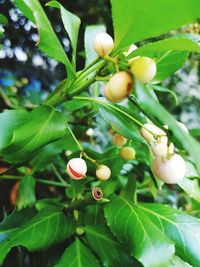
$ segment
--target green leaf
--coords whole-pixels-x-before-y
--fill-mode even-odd
[[[106,27],[103,25],[91,25],[86,27],[84,39],[84,43],[86,55],[86,65],[87,65],[97,58],[98,56],[93,47],[93,41],[95,37],[98,33],[105,32],[106,32]]]
[[[35,191],[35,183],[36,185],[35,179],[31,176],[25,176],[20,182],[18,191],[17,196],[17,206],[20,211],[23,208],[30,207],[34,205],[36,200]]]
[[[45,145],[56,140],[62,138],[66,134],[67,128],[67,122],[65,116],[61,113],[52,108],[46,106],[42,106],[34,109],[28,116],[28,121],[24,124],[14,130],[12,139],[9,145],[2,150],[3,158],[4,156],[5,161],[10,162],[22,162],[26,160],[31,157],[33,152]]]
[[[67,267],[65,266],[72,267],[99,267],[98,261],[97,260],[86,246],[78,239],[76,239],[65,251],[57,265],[54,267]]]
[[[140,208],[124,198],[120,197],[115,197],[111,199],[110,203],[106,205],[105,210],[105,214],[107,221],[108,225],[113,233],[124,245],[128,245],[130,251],[133,256],[137,259],[146,267],[156,267],[165,266],[173,255],[174,253],[174,247],[172,243],[164,234],[150,219]]]
[[[161,92],[168,93],[174,98],[175,105],[178,105],[178,99],[175,93],[171,90],[167,88],[160,86],[152,85],[154,90]]]
[[[170,264],[165,267],[192,267],[191,265],[186,262],[182,261],[181,258],[177,257],[179,256],[175,256],[170,260]]]
[[[46,168],[55,158],[58,155],[63,151],[65,150],[67,146],[65,140],[65,138],[63,138],[56,141],[45,146],[38,150],[36,155],[31,159],[30,164],[34,172],[35,171],[42,170]],[[70,143],[71,141],[69,137],[67,137]]]
[[[0,242],[1,242],[5,239],[14,231],[33,217],[36,213],[37,212],[33,209],[24,209],[20,211],[15,210],[9,215],[6,214],[3,220],[0,224]]]
[[[154,204],[146,203],[137,207],[148,216],[150,220],[172,240],[175,244],[176,249],[176,253],[182,259],[191,264],[197,267],[200,267],[200,256],[199,252],[200,242],[200,223],[198,219],[188,215],[178,210],[159,204]]]
[[[186,51],[184,52],[175,51],[171,51],[168,53],[161,53],[160,57],[158,58],[157,67],[157,72],[155,77],[153,81],[154,82],[158,83],[158,82],[162,81],[174,73],[182,67],[186,60],[189,54],[190,53]]]
[[[0,37],[2,37],[5,31],[3,27],[0,25]],[[1,45],[0,48],[1,50]]]
[[[147,2],[146,0],[124,0],[123,2],[119,0],[111,0],[112,10],[112,15],[114,28],[115,38],[115,48],[119,49],[127,46],[133,43],[146,39],[158,36],[162,34],[166,33],[183,25],[193,21],[199,17],[200,13],[200,2],[196,0],[184,0],[168,1],[152,0]]]
[[[148,113],[149,113],[153,116],[164,125],[168,125],[169,129],[173,134],[176,140],[174,141],[180,142],[184,149],[190,154],[194,161],[198,171],[200,174],[200,144],[191,136],[182,129],[177,123],[171,114],[169,114],[167,110],[158,102],[153,98],[149,90],[144,86],[138,82],[136,82],[136,87],[135,85],[137,99],[141,109]]]
[[[192,180],[188,178],[184,177],[185,178],[181,180],[178,184],[189,196],[190,198],[194,198],[196,201],[200,203],[200,188],[198,183],[198,179]]]
[[[104,225],[100,225],[94,226],[89,225],[85,227],[84,228],[88,242],[91,248],[100,259],[103,266],[110,267],[118,267],[125,266],[127,267],[136,266],[130,256],[128,256],[124,250],[124,246],[123,248],[114,238],[108,228]]]
[[[200,128],[194,128],[190,130],[190,134],[195,137],[200,137]]]
[[[143,138],[142,140],[140,133],[139,135],[139,128],[137,124],[135,122],[136,119],[132,116],[127,113],[122,106],[112,104],[107,101],[98,99],[95,103],[99,110],[102,116],[105,120],[115,131],[121,134],[127,138],[128,139],[136,141],[143,142]]]
[[[35,23],[38,29],[39,35],[39,41],[38,45],[42,52],[43,52],[48,56],[55,59],[60,62],[66,65],[69,78],[74,78],[75,76],[75,71],[70,62],[65,52],[54,31],[41,5],[39,1],[37,0],[15,0],[15,2],[19,9],[23,12],[26,17],[30,19],[33,23]]]
[[[71,179],[70,183],[70,187],[66,189],[66,195],[70,198],[75,198],[80,194],[83,192],[85,184],[85,181],[83,180],[79,181]]]
[[[176,51],[181,51],[196,52],[200,53],[200,42],[199,44],[200,39],[199,35],[191,34],[179,34],[174,37],[147,44],[141,47],[140,47],[131,53],[127,58],[130,59],[133,57],[138,56],[144,56],[157,57],[158,54],[162,52],[167,53],[165,52]]]
[[[8,24],[8,20],[7,17],[0,13],[0,24],[3,25],[7,25]]]
[[[27,112],[24,110],[9,110],[2,113],[0,113],[0,125],[4,126],[2,127],[0,127],[0,150],[9,144],[12,138],[13,132],[16,129],[21,125],[22,125],[25,123],[26,123],[28,116],[28,112]]]
[[[64,213],[56,211],[41,210],[34,218],[30,220],[20,227],[18,228],[9,235],[7,239],[0,243],[0,264],[2,264],[6,256],[11,249],[16,246],[23,246],[30,251],[34,251],[43,249],[58,243],[69,237],[72,233],[73,226],[71,220],[64,215]]]
[[[76,54],[77,44],[78,34],[81,22],[79,18],[75,15],[70,12],[63,7],[59,2],[55,1],[51,1],[47,3],[46,6],[51,6],[57,8],[59,8],[61,12],[61,16],[63,23],[65,29],[68,34],[71,41],[72,48],[73,52],[72,60],[74,68],[75,68],[76,64]]]

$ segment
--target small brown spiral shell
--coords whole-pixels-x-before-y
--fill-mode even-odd
[[[102,188],[97,187],[93,187],[92,190],[92,195],[94,199],[98,201],[102,199],[103,197],[103,193],[101,189]]]

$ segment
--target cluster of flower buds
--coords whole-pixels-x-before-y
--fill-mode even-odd
[[[66,169],[68,174],[72,179],[76,180],[80,180],[85,178],[86,177],[87,167],[85,160],[84,160],[81,158],[72,158],[67,164],[67,165]],[[111,171],[110,168],[105,165],[98,165],[96,171],[96,177],[100,180],[104,181],[109,179],[111,175]]]
[[[113,136],[113,142],[116,146],[120,147],[120,155],[123,159],[128,161],[129,160],[134,160],[136,155],[136,153],[135,149],[131,147],[126,145],[127,143],[127,139],[123,136],[117,133]]]
[[[116,72],[105,85],[104,90],[104,95],[106,99],[112,102],[117,103],[122,101],[130,95],[133,90],[134,77],[143,83],[147,83],[151,81],[155,77],[157,70],[156,63],[152,58],[141,56],[142,57],[137,56],[129,60],[128,62],[130,65],[130,70]],[[105,58],[111,53],[114,47],[114,43],[112,37],[108,34],[104,32],[100,32],[102,33],[98,33],[94,39],[93,44],[94,49],[99,56]],[[132,44],[127,52],[124,53],[125,56],[127,56],[137,49],[136,45]]]
[[[174,153],[174,147],[173,143],[168,143],[168,138],[165,131],[161,129],[152,123],[148,123],[143,126],[141,130],[141,134],[144,138],[150,145],[152,151],[155,157],[152,163],[152,170],[155,175],[161,180],[165,183],[170,184],[175,184],[179,182],[184,178],[186,171],[186,165],[184,159],[179,155]],[[179,122],[176,123],[187,133],[188,131],[185,125]],[[167,129],[169,127],[165,126],[163,127]]]

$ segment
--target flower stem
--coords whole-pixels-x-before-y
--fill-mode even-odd
[[[55,175],[61,183],[66,183],[66,182],[62,177],[58,171],[56,167],[52,162],[51,165],[53,171]]]
[[[43,184],[52,185],[60,187],[69,187],[69,185],[65,182],[66,183],[55,182],[57,181],[52,181],[44,179],[37,179],[36,177],[35,181]],[[20,180],[24,178],[25,177],[27,176],[22,176],[6,175],[2,175],[1,177],[0,175],[0,179],[16,180]]]
[[[81,145],[75,136],[70,127],[68,127],[68,129],[72,137],[77,145],[81,152],[83,152],[83,149]]]

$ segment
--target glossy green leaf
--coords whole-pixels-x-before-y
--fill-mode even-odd
[[[41,51],[45,53],[47,55],[66,65],[67,69],[68,75],[71,79],[75,77],[75,72],[65,52],[54,31],[41,5],[39,1],[37,0],[15,0],[15,2],[18,7],[24,14],[26,16],[34,23],[35,23],[38,29],[39,35],[39,40],[38,44]]]
[[[171,51],[168,53],[161,53],[160,57],[158,58],[157,67],[157,72],[153,82],[158,82],[162,81],[174,73],[182,67],[186,60],[189,54],[189,52],[185,51],[186,52],[175,51]]]
[[[9,145],[2,150],[3,158],[8,162],[22,162],[26,160],[31,157],[33,152],[45,145],[56,140],[62,138],[66,134],[67,130],[67,124],[66,117],[61,113],[52,108],[45,106],[40,107],[36,108],[29,114],[27,122],[14,130],[12,139]]]
[[[194,128],[190,130],[190,134],[195,137],[200,137],[200,128]]]
[[[140,106],[145,112],[149,113],[157,119],[164,125],[168,125],[169,128],[176,140],[180,142],[185,150],[190,154],[194,161],[198,171],[200,174],[200,144],[192,137],[181,128],[176,122],[172,115],[168,113],[168,111],[152,97],[149,90],[144,86],[138,82],[136,82],[136,88],[135,86],[136,92],[137,100]]]
[[[13,135],[13,131],[19,127],[19,126],[24,124],[25,123],[26,123],[28,116],[28,112],[27,112],[24,110],[10,110],[0,113],[0,125],[1,125],[4,127],[0,127],[0,150],[9,144],[11,140]]]
[[[144,56],[157,57],[158,54],[162,52],[168,53],[171,51],[182,51],[196,52],[200,53],[200,45],[199,40],[200,42],[200,38],[198,35],[190,34],[179,34],[174,37],[161,40],[156,42],[150,43],[140,47],[131,53],[127,58],[131,58],[137,56]]]
[[[115,105],[108,102],[103,99],[101,101],[100,98],[98,102],[98,99],[95,103],[99,110],[102,116],[105,120],[115,131],[121,134],[127,138],[131,140],[142,142],[143,142],[143,140],[140,135],[139,132],[139,128],[137,124],[135,122],[137,119],[130,115],[119,105]]]
[[[118,0],[111,0],[112,10],[112,15],[114,28],[115,38],[115,48],[122,48],[139,41],[149,38],[155,37],[168,32],[173,29],[175,29],[183,25],[193,21],[200,16],[200,2],[197,0],[184,0],[168,1],[152,0],[147,2],[146,0],[126,0],[122,1]]]
[[[153,85],[153,89],[159,92],[168,93],[174,98],[175,105],[179,104],[178,103],[178,99],[175,93],[171,90],[167,88],[160,86]]]
[[[95,37],[98,33],[105,32],[106,32],[106,27],[103,25],[91,25],[86,27],[84,39],[84,43],[86,55],[86,65],[87,65],[97,58],[98,56],[93,47],[93,41]]]
[[[165,266],[173,255],[175,250],[173,244],[155,224],[151,220],[140,208],[124,198],[115,196],[111,199],[110,203],[106,205],[105,210],[105,214],[108,225],[113,233],[119,240],[119,241],[128,246],[131,253],[137,259],[146,267],[156,267]]]
[[[185,178],[181,180],[178,184],[189,196],[189,197],[193,198],[198,202],[200,203],[200,189],[199,184],[197,179],[193,180],[190,179],[186,177],[183,177]]]
[[[10,214],[8,215],[6,214],[3,220],[0,224],[0,242],[1,242],[5,239],[14,231],[29,220],[36,214],[36,211],[33,209],[24,209],[20,211],[15,210]]]
[[[64,213],[54,210],[55,211],[41,210],[36,216],[14,231],[2,242],[0,244],[0,264],[2,264],[6,256],[11,249],[16,246],[22,246],[26,248],[30,251],[34,251],[46,248],[60,242],[69,237],[72,233],[73,226],[71,220],[64,215]]]
[[[124,266],[128,267],[135,266],[133,260],[124,250],[125,248],[120,245],[119,242],[116,241],[107,227],[103,225],[99,225],[95,226],[87,225],[89,226],[84,227],[87,239],[92,251],[94,251],[96,255],[100,258],[102,265],[106,267],[119,267]]]
[[[87,247],[78,239],[77,239],[68,247],[67,247],[59,262],[57,263],[55,267],[99,267],[98,261],[97,260]]]
[[[56,1],[51,1],[46,4],[47,6],[51,6],[60,9],[62,21],[65,29],[68,34],[71,41],[72,49],[73,51],[72,58],[73,65],[75,68],[76,64],[76,54],[77,44],[78,34],[81,22],[79,18],[78,17],[67,10],[58,2]]]
[[[35,183],[36,185],[35,179],[31,176],[26,176],[20,181],[19,188],[17,194],[17,206],[19,210],[23,208],[25,208],[30,207],[34,205],[36,200],[35,191]]]
[[[200,223],[198,219],[188,215],[176,209],[170,208],[166,206],[159,204],[154,204],[156,203],[150,204],[146,203],[137,207],[147,215],[152,222],[154,224],[170,238],[175,244],[176,249],[176,253],[182,259],[196,267],[200,267],[200,256],[199,252],[200,242]]]
[[[30,164],[34,172],[35,171],[42,170],[46,168],[55,158],[58,155],[63,151],[67,149],[69,149],[67,144],[70,143],[71,143],[71,138],[68,137],[60,139],[59,140],[52,143],[48,144],[37,151],[36,155],[31,159]],[[67,138],[69,142],[65,142],[66,138]]]

